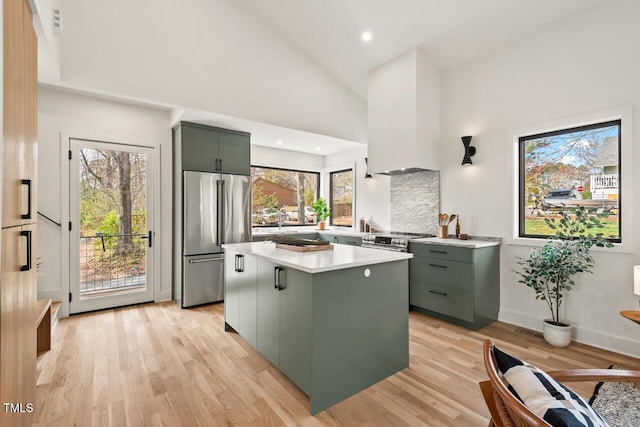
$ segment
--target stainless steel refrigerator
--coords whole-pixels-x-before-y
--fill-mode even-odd
[[[250,178],[246,176],[188,171],[183,171],[183,254],[182,307],[186,307],[224,300],[224,254],[221,245],[225,243],[251,242]]]

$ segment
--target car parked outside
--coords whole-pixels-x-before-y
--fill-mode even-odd
[[[574,188],[566,188],[562,189],[558,189],[550,191],[541,201],[541,207],[544,209],[549,209],[560,206],[564,206],[565,204],[582,200],[582,196],[578,190]]]
[[[278,223],[281,212],[276,208],[265,208],[260,210],[252,215],[252,219],[253,223],[261,224],[264,225]],[[283,220],[290,220],[290,214],[283,214]]]
[[[307,223],[311,223],[315,222],[316,216],[315,210],[314,212],[312,208],[305,206],[304,210],[305,214],[305,222]],[[298,221],[298,209],[296,208],[288,213],[291,220],[296,221]]]

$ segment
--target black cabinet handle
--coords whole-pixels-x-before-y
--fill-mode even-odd
[[[441,254],[447,254],[447,251],[430,250],[429,250],[429,252]]]
[[[28,230],[23,230],[25,231],[20,231],[20,236],[26,238],[26,264],[20,266],[20,271],[28,271],[32,269],[32,231]]]
[[[222,171],[222,161],[224,160],[220,159],[219,160],[219,171]]]
[[[274,288],[279,291],[283,289],[282,282],[282,273],[284,269],[285,268],[277,266],[279,267],[275,267],[275,269]]]
[[[235,271],[238,272],[244,272],[244,255],[240,254],[236,254],[235,257]]]
[[[338,239],[339,241],[338,237],[334,237],[334,239],[333,237],[334,243],[338,243]]]
[[[237,253],[234,258],[234,268],[235,272],[239,272],[239,256]]]
[[[28,186],[27,187],[28,193],[28,200],[27,213],[21,215],[22,220],[23,219],[31,219],[32,217],[32,180],[30,179],[22,179],[20,184]]]
[[[434,264],[430,263],[429,266],[439,268],[446,269],[447,267],[448,266]]]
[[[428,292],[442,296],[448,296],[448,294],[446,293],[439,292],[437,291],[431,290]]]

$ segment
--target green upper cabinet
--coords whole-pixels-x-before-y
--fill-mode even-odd
[[[174,130],[174,143],[181,153],[181,162],[182,170],[209,172],[217,172],[242,175],[250,175],[250,134],[203,125],[185,122],[181,122]]]
[[[250,138],[249,134],[241,133],[219,132],[218,138],[220,165],[220,171],[224,173],[243,175],[250,175]]]

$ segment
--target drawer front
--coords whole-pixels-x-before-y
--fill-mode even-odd
[[[474,262],[474,248],[469,248],[456,246],[442,245],[438,245],[421,243],[409,242],[409,251],[415,255],[424,256],[434,258],[464,262]]]
[[[427,257],[415,256],[410,261],[410,281],[419,281],[462,291],[473,292],[475,288],[474,275],[474,264]]]
[[[474,299],[472,293],[448,288],[440,287],[416,281],[410,281],[410,303],[411,305],[470,322],[474,322]]]
[[[355,246],[361,246],[362,244],[362,240],[360,237],[344,236],[339,236],[338,239],[338,243],[350,245]]]

